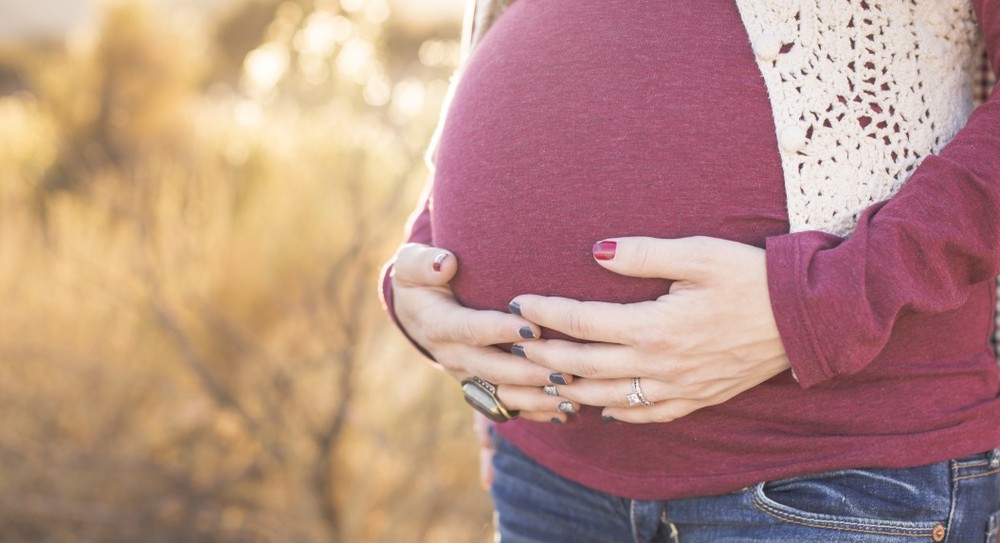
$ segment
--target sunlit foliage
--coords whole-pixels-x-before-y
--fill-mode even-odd
[[[426,173],[420,160],[457,58],[457,22],[423,35],[397,20],[385,0],[241,3],[218,20],[140,2],[107,3],[98,29],[52,44],[22,44],[0,52],[0,68],[17,75],[19,88],[0,96],[0,460],[0,541],[196,542],[488,541],[489,505],[478,487],[469,416],[454,385],[417,358],[387,324],[375,297],[378,265],[391,254]]]

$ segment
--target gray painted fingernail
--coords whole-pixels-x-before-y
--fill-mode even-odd
[[[602,418],[602,422],[606,424],[611,423],[618,422],[616,421],[618,420],[611,416],[603,415]]]
[[[536,337],[534,332],[530,326],[522,326],[518,331],[521,338],[528,339],[535,339]]]
[[[543,387],[543,391],[548,395],[551,396],[559,396],[559,393],[555,385],[547,385]]]
[[[558,372],[550,374],[549,379],[550,383],[558,385],[567,385],[568,383],[564,374]]]
[[[517,316],[521,316],[521,308],[520,304],[515,301],[511,301],[508,306],[509,312]]]
[[[526,358],[525,350],[523,346],[515,344],[511,346],[511,353],[518,356]]]
[[[551,423],[559,425],[563,424],[563,421],[557,417],[552,417],[550,420]]]
[[[573,414],[577,412],[572,403],[573,402],[565,401],[560,403],[559,403],[557,407],[559,411],[569,414]]]

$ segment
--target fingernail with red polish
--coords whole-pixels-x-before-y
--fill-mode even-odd
[[[604,241],[600,241],[594,244],[593,249],[593,255],[595,259],[605,261],[614,259],[618,242],[605,240]]]
[[[436,255],[433,261],[432,265],[432,269],[436,272],[440,272],[443,264],[448,257],[448,253],[441,253]]]
[[[521,308],[520,304],[515,301],[511,301],[508,306],[509,311],[510,313],[518,316],[522,316],[521,312]]]
[[[535,339],[536,335],[530,326],[524,326],[518,329],[519,336],[525,339]]]

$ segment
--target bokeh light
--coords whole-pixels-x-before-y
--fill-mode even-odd
[[[375,295],[379,267],[392,253],[428,172],[421,160],[457,62],[461,0],[421,4],[399,0],[45,0],[32,4],[32,21],[85,9],[76,22],[41,34],[26,31],[3,35],[24,10],[0,0],[0,340],[0,403],[6,416],[0,428],[0,541],[200,542],[489,541],[490,505],[474,479],[476,452],[461,394],[441,395],[447,379],[418,358],[385,318]]]

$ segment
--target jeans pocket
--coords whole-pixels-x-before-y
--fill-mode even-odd
[[[834,471],[761,483],[753,489],[753,503],[759,510],[781,521],[813,528],[884,537],[889,541],[896,537],[907,538],[923,538],[927,541],[942,541],[951,504],[951,491],[948,463],[940,463],[916,468],[896,469],[853,469]]]
[[[988,522],[988,527],[986,537],[986,543],[998,543],[998,533],[1000,533],[1000,511],[996,511],[990,516]]]

